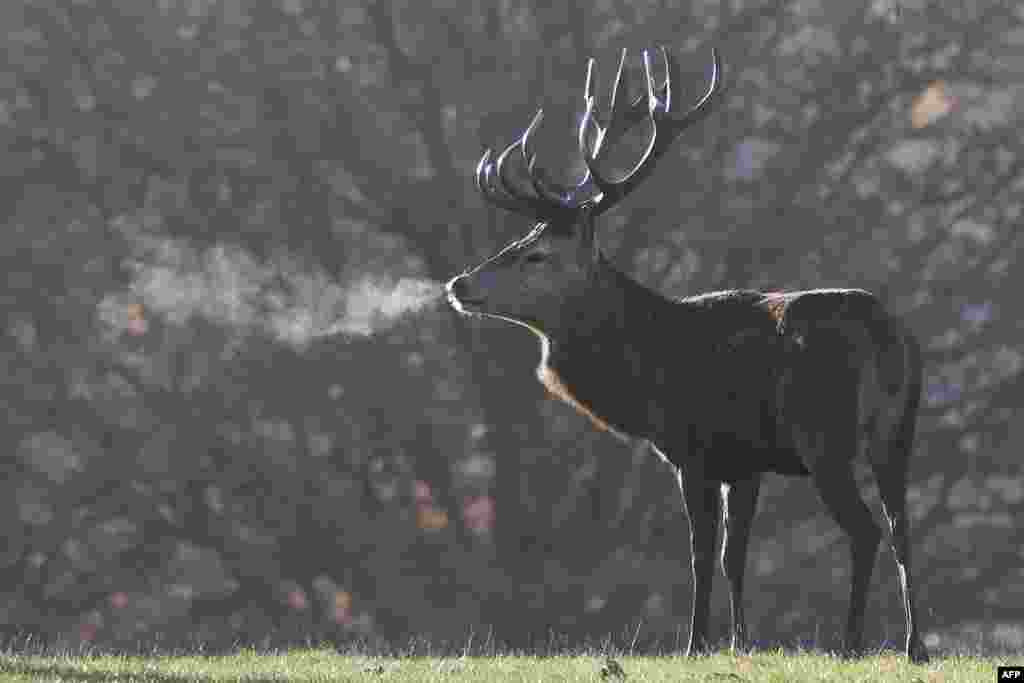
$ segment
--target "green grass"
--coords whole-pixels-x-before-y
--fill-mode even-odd
[[[912,665],[899,655],[887,654],[848,661],[824,654],[759,653],[748,656],[717,655],[696,659],[673,656],[623,656],[614,658],[625,677],[611,672],[607,658],[599,654],[540,657],[512,655],[454,657],[381,657],[339,654],[331,650],[303,649],[274,654],[249,651],[223,656],[165,656],[75,655],[0,654],[0,683],[58,681],[89,683],[105,681],[168,683],[239,681],[442,681],[450,683],[502,681],[709,681],[723,683],[749,681],[839,681],[894,681],[939,683],[995,681],[996,664],[1021,663],[1024,659],[955,656],[937,658],[927,666]]]

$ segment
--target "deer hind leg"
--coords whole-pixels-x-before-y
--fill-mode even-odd
[[[845,443],[833,443],[831,449],[821,452],[813,459],[812,480],[828,512],[848,537],[850,544],[852,571],[848,611],[843,650],[844,654],[857,656],[863,653],[863,624],[867,597],[881,535],[881,531],[868,507],[863,500],[854,478],[851,459],[856,450],[856,439],[842,440],[836,439]],[[848,447],[849,453],[840,452]]]
[[[746,649],[748,642],[743,603],[743,587],[749,536],[761,482],[760,476],[756,475],[752,478],[729,484],[723,484],[721,488],[722,508],[722,517],[725,528],[723,539],[721,558],[723,570],[729,583],[732,626],[731,647],[734,652]]]
[[[906,626],[906,653],[912,662],[923,663],[928,661],[928,654],[919,634],[919,625],[915,603],[915,592],[912,584],[906,502],[908,458],[911,448],[912,439],[896,438],[888,442],[888,460],[869,452],[869,458],[879,489],[891,536],[890,542],[897,564],[904,606]]]
[[[849,539],[852,570],[848,610],[843,649],[845,654],[856,655],[863,653],[862,636],[867,597],[882,531],[864,501],[853,474],[853,461],[862,447],[861,405],[864,397],[863,364],[844,331],[844,335],[824,334],[806,348],[789,381],[784,387],[783,413],[789,416],[789,427],[798,453],[811,474],[812,481],[827,511]]]
[[[693,586],[690,636],[687,652],[690,656],[709,652],[711,648],[708,639],[708,626],[714,563],[714,547],[716,542],[719,513],[719,495],[717,489],[721,482],[709,482],[702,476],[685,476],[680,473],[679,482],[690,527]]]
[[[890,543],[897,563],[906,621],[906,653],[912,661],[922,663],[928,661],[928,655],[921,639],[911,575],[906,495],[909,461],[913,448],[915,425],[919,399],[919,389],[914,381],[902,382],[902,386],[884,389],[875,366],[869,364],[864,368],[860,394],[859,414],[870,417],[864,421],[865,447],[878,487],[890,533]]]
[[[805,404],[794,433],[798,451],[811,472],[812,481],[827,511],[847,536],[850,544],[852,571],[847,620],[843,648],[845,655],[860,655],[863,651],[862,637],[866,601],[882,532],[861,495],[854,476],[852,462],[860,447],[856,395],[852,390],[848,395],[836,391],[828,401],[819,400],[817,405]],[[855,381],[846,381],[835,386],[856,387]]]

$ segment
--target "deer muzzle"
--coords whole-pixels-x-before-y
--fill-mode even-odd
[[[476,307],[484,303],[486,299],[478,292],[474,292],[467,278],[467,274],[463,274],[455,277],[446,283],[445,288],[448,302],[457,312],[466,312],[466,306]]]

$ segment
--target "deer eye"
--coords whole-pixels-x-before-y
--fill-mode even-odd
[[[548,259],[548,255],[542,252],[535,251],[527,255],[524,260],[528,263],[540,263]]]

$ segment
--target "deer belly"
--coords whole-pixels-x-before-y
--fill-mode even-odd
[[[709,470],[721,469],[715,477],[728,482],[732,473],[771,472],[787,475],[805,475],[809,473],[787,435],[780,433],[776,403],[767,392],[750,391],[751,385],[742,390],[720,392],[709,404],[709,410],[703,424],[708,426],[704,442],[708,444],[706,460]]]
[[[776,474],[794,476],[808,476],[810,472],[799,457],[795,449],[784,444],[756,444],[736,439],[720,438],[713,441],[711,447],[705,453],[705,464],[707,476],[712,479],[731,483],[749,478],[752,473],[762,473],[771,472]]]

